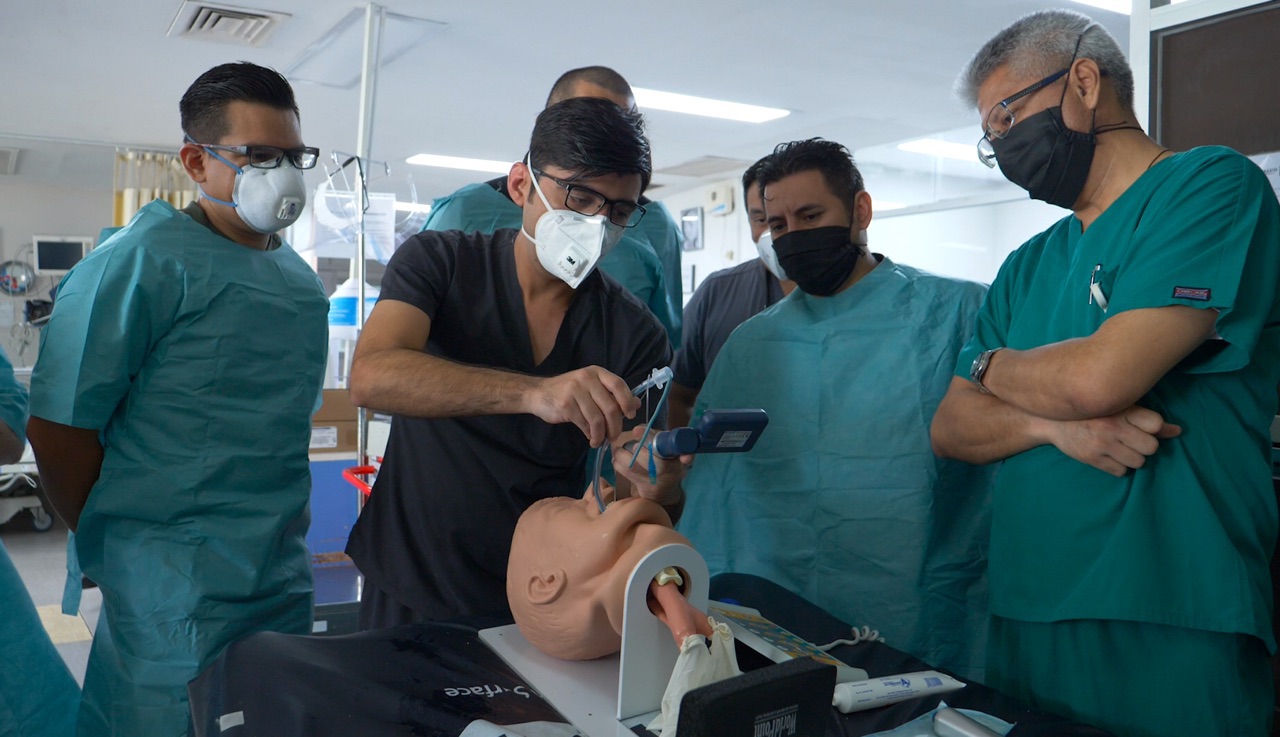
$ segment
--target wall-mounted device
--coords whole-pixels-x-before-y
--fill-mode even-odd
[[[703,208],[706,214],[710,216],[726,216],[734,212],[734,200],[735,184],[730,182],[713,185],[706,193]]]
[[[34,271],[37,276],[63,276],[92,250],[94,242],[92,237],[66,236],[52,236],[34,235],[33,240],[33,253]]]

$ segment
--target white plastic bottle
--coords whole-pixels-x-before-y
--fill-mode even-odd
[[[349,278],[339,286],[330,297],[330,306],[328,315],[329,335],[329,347],[328,364],[324,388],[341,388],[346,386],[357,334],[357,318],[356,305],[359,298],[359,282],[353,278]],[[365,315],[366,321],[378,298],[380,289],[366,284]]]

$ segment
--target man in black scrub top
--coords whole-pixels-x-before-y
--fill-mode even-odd
[[[351,373],[351,395],[357,405],[394,414],[385,457],[369,501],[352,532],[347,549],[365,577],[359,618],[362,629],[506,611],[505,573],[512,535],[519,516],[533,501],[550,496],[581,496],[587,447],[613,443],[620,496],[631,492],[661,503],[675,521],[683,504],[680,463],[656,459],[651,477],[647,452],[629,469],[632,454],[620,446],[640,433],[623,429],[644,419],[631,389],[672,359],[664,329],[642,303],[594,265],[645,212],[637,203],[651,175],[650,154],[640,115],[598,98],[573,98],[548,107],[537,118],[527,157],[509,170],[509,191],[523,211],[522,228],[480,233],[426,231],[406,240],[389,262],[378,301],[358,342]]]

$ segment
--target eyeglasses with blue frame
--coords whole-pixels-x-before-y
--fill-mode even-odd
[[[187,136],[187,142],[206,149],[233,153],[246,157],[249,167],[261,169],[273,169],[279,167],[283,160],[287,157],[291,165],[301,170],[314,168],[318,161],[319,149],[315,147],[300,147],[288,149],[264,145],[245,145],[237,146],[198,143]]]

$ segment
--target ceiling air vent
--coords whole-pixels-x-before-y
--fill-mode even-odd
[[[181,6],[167,34],[171,37],[181,37],[214,42],[256,47],[262,46],[281,23],[290,18],[291,14],[225,5],[217,5],[187,0]]]
[[[17,148],[0,148],[0,175],[11,175],[15,174],[17,167],[18,156],[21,150]]]

